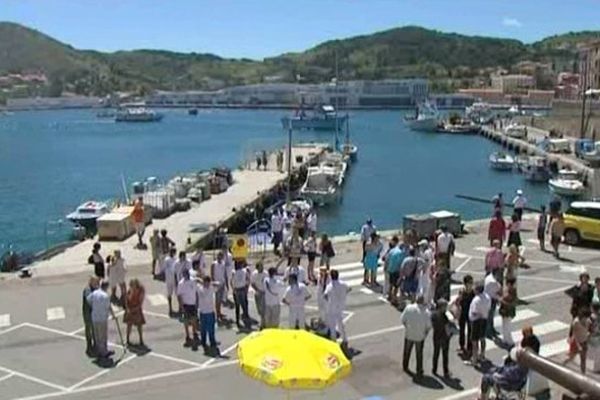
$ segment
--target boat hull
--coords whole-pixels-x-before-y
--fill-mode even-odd
[[[439,121],[435,118],[426,118],[422,119],[405,119],[405,122],[410,129],[415,131],[432,132],[436,132],[438,127]]]
[[[321,191],[309,190],[302,188],[299,193],[304,197],[312,201],[314,205],[319,206],[328,206],[337,203],[340,199],[340,192],[337,188],[333,190],[329,191]]]
[[[323,118],[316,118],[284,117],[281,121],[284,129],[288,129],[291,127],[292,130],[313,130],[336,131],[336,127],[339,131],[344,125],[348,117],[346,114],[342,116]]]
[[[153,115],[118,115],[115,117],[115,121],[118,122],[140,123],[155,122],[160,122],[163,118],[163,114],[155,114]]]
[[[583,184],[570,184],[568,185],[556,180],[550,180],[548,185],[551,191],[556,194],[567,197],[576,197],[582,195],[585,189]]]

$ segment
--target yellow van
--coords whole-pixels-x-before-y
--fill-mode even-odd
[[[600,242],[600,202],[573,202],[564,214],[565,226],[564,238],[566,243],[570,245],[575,245],[582,241],[596,241]]]

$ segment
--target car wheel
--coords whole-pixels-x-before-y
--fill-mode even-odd
[[[580,240],[580,236],[578,232],[578,231],[571,229],[565,231],[564,235],[565,241],[566,244],[571,245],[576,245],[578,244]]]

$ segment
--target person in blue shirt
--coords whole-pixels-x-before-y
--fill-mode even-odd
[[[385,267],[387,275],[389,273],[389,282],[388,301],[394,305],[398,304],[397,298],[397,294],[400,282],[400,270],[406,254],[404,247],[399,245],[399,240],[397,236],[392,237],[392,245],[394,245],[388,253],[386,257]]]

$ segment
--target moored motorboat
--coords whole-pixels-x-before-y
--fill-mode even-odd
[[[533,156],[528,158],[528,162],[524,167],[522,171],[524,175],[526,180],[534,182],[547,182],[550,177],[550,172],[547,160],[543,157]]]
[[[557,176],[554,178],[549,180],[548,184],[550,189],[556,194],[564,196],[573,197],[582,195],[585,191],[585,187],[583,183],[579,178],[579,173],[572,170],[564,169],[559,171]]]
[[[595,166],[599,164],[600,164],[600,141],[594,144],[592,149],[588,151],[583,151],[581,157],[586,161],[591,164]]]
[[[342,153],[334,152],[325,154],[322,160],[319,165],[326,167],[333,168],[337,172],[338,176],[338,185],[341,186],[345,181],[346,174],[348,167],[348,163],[345,161],[349,158]]]
[[[465,112],[465,117],[473,121],[478,124],[483,124],[487,123],[493,119],[493,114],[491,108],[489,104],[484,102],[475,102],[470,106],[466,107]]]
[[[348,115],[340,115],[333,105],[320,105],[314,109],[312,113],[306,113],[302,108],[298,110],[294,116],[290,117],[283,117],[281,121],[284,129],[301,130],[301,129],[324,130],[330,130],[332,131],[339,130],[346,122]]]
[[[329,205],[337,202],[340,198],[341,194],[339,173],[336,168],[329,167],[322,164],[315,167],[309,167],[307,173],[307,178],[300,191],[300,195],[311,200],[316,205]]]
[[[188,109],[188,115],[192,115],[193,116],[198,115],[198,109],[196,108],[190,108],[192,109]]]
[[[494,169],[498,170],[507,171],[511,171],[513,168],[515,163],[515,159],[510,155],[506,153],[502,152],[493,152],[489,157],[490,166]]]
[[[426,102],[416,107],[416,115],[412,117],[406,116],[404,118],[404,122],[408,125],[410,129],[417,131],[436,132],[440,123],[439,114],[435,106],[428,102]]]
[[[154,111],[143,107],[137,107],[135,108],[128,108],[121,110],[116,114],[115,121],[118,122],[157,122],[163,120],[163,114]]]
[[[109,212],[110,211],[109,207],[106,203],[94,201],[88,201],[78,206],[75,211],[67,215],[66,218],[77,225],[85,228],[86,232],[91,233],[96,232],[97,227],[96,222],[99,217]]]

